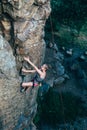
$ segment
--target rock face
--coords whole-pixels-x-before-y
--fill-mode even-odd
[[[34,62],[37,64],[37,60],[34,59],[38,59],[38,63],[41,64],[41,59],[42,61],[44,57],[45,47],[45,43],[43,39],[44,37],[44,28],[45,22],[48,17],[50,13],[50,1],[44,0],[46,1],[40,0],[41,1],[37,0],[36,1],[32,0],[26,0],[24,1],[20,0],[12,1],[8,1],[4,0],[2,3],[3,6],[2,7],[4,15],[2,15],[1,21],[2,29],[3,27],[2,31],[4,35],[7,40],[8,41],[9,41],[11,45],[14,49],[14,53],[16,56],[18,65],[20,65],[17,67],[20,67],[21,62],[23,55],[29,54]]]
[[[51,10],[50,7],[50,0],[1,0],[0,3],[0,93],[0,103],[1,101],[0,109],[0,130],[24,130],[22,129],[31,130],[35,130],[36,128],[32,122],[34,117],[36,113],[37,107],[36,99],[38,90],[38,87],[33,89],[31,87],[29,91],[22,94],[20,92],[20,80],[23,79],[19,77],[19,73],[20,69],[22,66],[26,66],[28,68],[32,68],[25,62],[23,62],[23,56],[28,55],[29,55],[32,61],[37,65],[41,65],[44,59],[45,53],[44,29],[45,23],[49,15]],[[25,75],[25,80],[29,80],[30,77],[31,79],[31,75],[27,75],[26,77]]]
[[[0,36],[0,72],[4,75],[8,77],[16,77],[17,73],[15,59],[13,55],[12,49],[11,48],[8,42],[4,40],[2,36]]]

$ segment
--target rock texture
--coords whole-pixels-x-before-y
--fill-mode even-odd
[[[17,73],[15,59],[13,55],[12,49],[11,48],[9,44],[6,40],[5,41],[1,35],[0,38],[0,72],[7,77],[16,77]]]
[[[31,87],[28,92],[21,94],[20,91],[20,83],[22,78],[19,77],[20,67],[25,66],[28,68],[32,68],[25,62],[23,62],[23,56],[25,55],[29,55],[32,61],[37,65],[41,65],[44,59],[45,53],[44,28],[46,20],[47,19],[49,15],[51,10],[50,7],[50,0],[1,0],[0,3],[0,92],[1,90],[0,97],[0,103],[1,101],[0,110],[0,130],[24,130],[22,129],[31,130],[35,130],[36,128],[32,122],[34,117],[36,113],[37,107],[36,99],[38,90],[38,87],[33,89]],[[24,80],[28,81],[31,77],[31,75],[26,75],[28,76],[25,76]]]
[[[20,66],[23,54],[24,55],[29,54],[34,62],[37,64],[37,60],[34,59],[38,59],[39,56],[39,58],[38,63],[41,64],[41,61],[44,57],[45,47],[45,43],[43,39],[44,37],[44,28],[45,22],[48,17],[50,13],[50,1],[44,0],[44,1],[42,0],[38,1],[40,0],[33,1],[35,0],[26,0],[24,1],[20,0],[12,1],[8,1],[4,0],[3,2],[2,0],[2,7],[4,15],[2,15],[1,22],[3,33],[5,37],[10,43],[11,45],[14,49],[14,53],[16,56],[18,65]],[[36,57],[37,54],[37,58]]]
[[[36,98],[37,96],[38,88],[36,88],[33,90],[23,94],[20,93],[20,82],[18,73],[16,67],[15,57],[13,55],[12,50],[8,42],[1,37],[3,36],[0,36],[0,70],[0,103],[1,101],[0,110],[0,130],[13,130],[13,129],[17,130],[22,130],[23,128],[30,129],[30,126],[33,129],[35,129],[34,124],[33,126],[32,121],[35,115],[37,108]],[[22,115],[22,120],[21,118]]]

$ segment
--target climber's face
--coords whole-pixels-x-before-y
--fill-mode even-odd
[[[41,70],[46,71],[48,68],[49,67],[45,64],[44,63],[41,67]]]

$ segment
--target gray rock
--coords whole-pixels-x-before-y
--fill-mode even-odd
[[[62,50],[66,51],[65,50],[65,47],[63,45]]]
[[[63,83],[65,79],[62,77],[57,78],[55,81],[54,79],[54,84],[57,85],[62,84]]]
[[[58,76],[60,76],[64,74],[65,70],[63,65],[58,61],[56,63],[56,71]]]
[[[44,4],[48,1],[46,0],[35,0],[36,3],[40,5]]]
[[[0,37],[0,72],[7,76],[8,77],[12,78],[10,77],[16,77],[17,76],[17,72],[15,58],[13,55],[12,49],[11,48],[8,42],[1,36]]]
[[[66,54],[70,55],[71,57],[73,53],[73,51],[74,50],[70,49],[66,51]]]
[[[63,78],[68,79],[70,79],[69,75],[65,74],[64,73]]]
[[[85,60],[86,59],[84,55],[81,55],[80,58],[81,60]]]

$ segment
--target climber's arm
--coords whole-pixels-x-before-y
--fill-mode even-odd
[[[22,72],[29,73],[35,73],[37,71],[35,70],[27,70],[24,68],[22,68]]]
[[[25,60],[38,72],[41,76],[43,72],[41,71],[39,70],[41,69],[37,69],[39,68],[35,65],[33,65],[35,64],[31,62],[29,58],[30,57],[24,57],[24,61]]]

